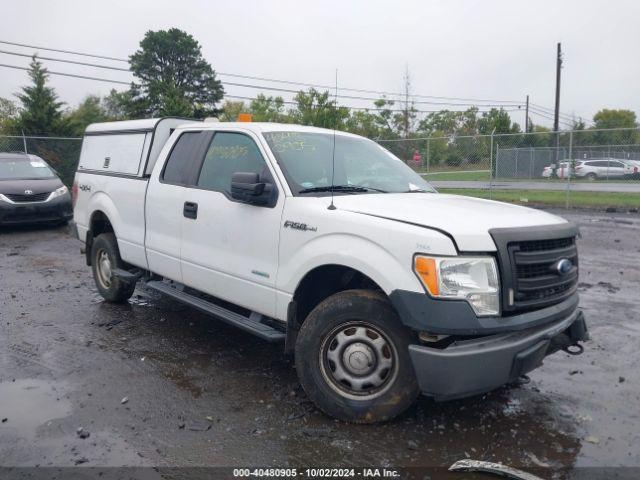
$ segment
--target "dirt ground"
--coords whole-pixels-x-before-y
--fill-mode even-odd
[[[333,421],[315,409],[298,385],[292,359],[284,357],[279,346],[270,345],[186,307],[171,302],[139,287],[129,305],[105,304],[98,295],[78,242],[69,237],[64,228],[24,228],[0,231],[0,466],[293,466],[335,466],[446,467],[463,458],[497,461],[519,468],[536,470],[545,478],[585,477],[592,467],[640,467],[640,311],[638,304],[640,281],[640,217],[636,214],[558,211],[580,225],[581,302],[592,336],[580,357],[560,352],[546,359],[544,366],[530,374],[531,383],[506,388],[474,398],[440,404],[422,397],[408,412],[388,424],[360,426]]]

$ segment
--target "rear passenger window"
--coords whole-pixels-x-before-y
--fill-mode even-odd
[[[191,169],[193,166],[193,162],[198,160],[193,156],[196,154],[198,141],[200,138],[200,132],[185,132],[179,138],[172,150],[164,168],[162,179],[165,183],[179,184],[183,185],[188,183],[190,179]]]
[[[265,162],[255,142],[248,136],[240,133],[218,132],[214,137],[207,151],[199,177],[197,185],[203,188],[230,194],[232,173],[243,172],[257,173],[262,179],[269,181],[270,176]]]

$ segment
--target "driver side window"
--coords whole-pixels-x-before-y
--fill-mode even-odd
[[[232,174],[238,172],[244,172],[257,173],[265,181],[272,181],[266,163],[253,139],[243,133],[227,132],[217,132],[214,136],[207,151],[198,179],[197,186],[205,189],[222,192],[230,196]]]

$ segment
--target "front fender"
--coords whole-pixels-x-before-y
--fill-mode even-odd
[[[394,289],[403,288],[412,291],[422,291],[420,284],[411,270],[410,260],[404,263],[382,245],[362,236],[350,233],[330,233],[323,235],[319,235],[300,246],[292,255],[285,259],[281,255],[278,276],[278,289],[290,294],[294,293],[298,285],[309,271],[324,265],[340,265],[352,268],[367,276],[377,283],[386,294],[390,294]]]

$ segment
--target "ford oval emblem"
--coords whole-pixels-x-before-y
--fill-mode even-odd
[[[24,193],[25,195],[29,195],[33,194],[33,191],[28,189],[24,191]]]
[[[562,276],[563,276],[569,273],[573,267],[573,263],[568,259],[561,259],[556,263],[555,268],[558,274]]]

